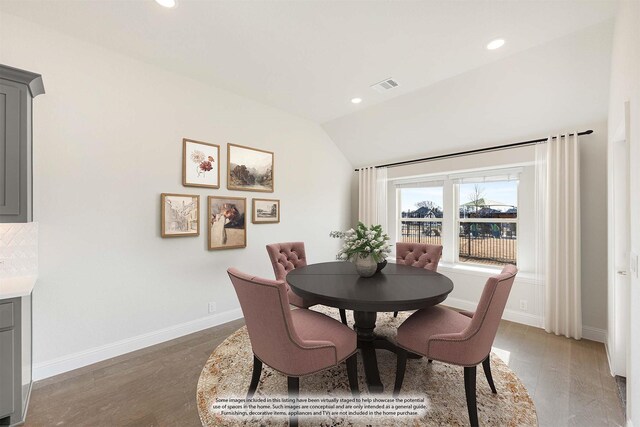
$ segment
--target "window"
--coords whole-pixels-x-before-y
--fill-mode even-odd
[[[458,190],[458,261],[501,265],[506,263],[517,264],[517,230],[518,180],[501,177],[484,177],[479,179],[464,179],[459,181]]]
[[[437,177],[441,181],[413,180],[408,182],[396,181],[397,209],[396,241],[422,243],[443,245],[443,258],[445,262],[502,265],[508,263],[517,264],[518,196],[518,187],[521,168],[514,168],[461,174],[453,174]]]
[[[443,215],[443,190],[442,183],[434,183],[428,187],[429,183],[421,183],[422,187],[406,188],[400,188],[398,191],[400,210],[400,234],[403,242],[438,244],[442,244],[442,233],[443,229],[442,225]]]

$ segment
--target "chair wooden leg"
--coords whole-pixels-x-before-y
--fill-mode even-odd
[[[290,399],[297,399],[299,396],[299,377],[288,377],[288,395]],[[289,421],[290,427],[298,427],[298,419],[297,415],[290,416]],[[289,404],[291,404],[291,411],[297,411],[297,404],[294,400]]]
[[[473,427],[478,427],[478,420],[476,398],[476,367],[474,366],[472,367],[464,367],[464,376],[465,392],[466,396],[470,425]]]
[[[398,314],[397,310],[395,313],[394,311],[393,317],[396,318],[397,318]]]
[[[346,313],[345,309],[339,309],[340,317],[343,324],[348,326],[346,315]]]
[[[249,388],[247,395],[247,399],[251,399],[255,392],[260,379],[262,368],[262,363],[254,354],[253,363],[253,370],[251,382]]]
[[[397,353],[397,363],[395,384],[393,394],[394,398],[398,396],[401,390],[406,368],[406,364],[408,353],[405,349],[399,349]]]
[[[346,359],[346,365],[350,388],[352,393],[353,397],[359,397],[358,375],[357,372],[357,353],[356,353]]]
[[[492,376],[490,364],[490,355],[488,355],[486,359],[484,359],[482,363],[484,371],[486,377],[492,392],[492,393],[497,394],[497,392]]]

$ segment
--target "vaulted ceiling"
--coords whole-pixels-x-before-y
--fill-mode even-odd
[[[608,21],[501,59],[373,106],[324,123],[323,128],[354,166],[382,164],[419,157],[455,152],[539,138],[560,132],[580,131],[596,126],[595,138],[606,142],[606,124],[608,109],[613,23]]]
[[[611,18],[616,8],[615,1],[558,0],[466,1],[243,1],[229,0],[213,1],[177,0],[178,6],[173,9],[162,8],[153,1],[1,0],[0,11],[13,14],[179,73],[202,80],[321,123],[354,113],[567,35]],[[368,86],[388,77],[396,78],[401,87],[384,94],[374,92]],[[486,44],[497,36],[508,40],[502,49],[491,51],[485,49]],[[354,97],[364,98],[358,106],[349,101]]]

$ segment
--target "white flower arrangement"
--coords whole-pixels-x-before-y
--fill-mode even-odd
[[[353,260],[358,257],[365,258],[368,256],[372,256],[375,262],[379,263],[385,260],[391,252],[390,244],[388,244],[389,236],[383,232],[381,225],[373,225],[369,227],[360,222],[355,230],[351,229],[344,231],[332,231],[329,237],[344,239],[344,244],[341,250],[337,254],[336,258],[340,260]]]

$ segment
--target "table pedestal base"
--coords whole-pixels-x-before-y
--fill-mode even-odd
[[[357,347],[360,349],[367,383],[370,393],[382,393],[384,388],[380,378],[375,349],[383,349],[397,354],[400,348],[386,338],[376,336],[374,332],[377,316],[377,312],[370,312],[354,311],[354,328],[358,336]],[[412,353],[408,353],[410,358],[420,358],[421,356]]]

